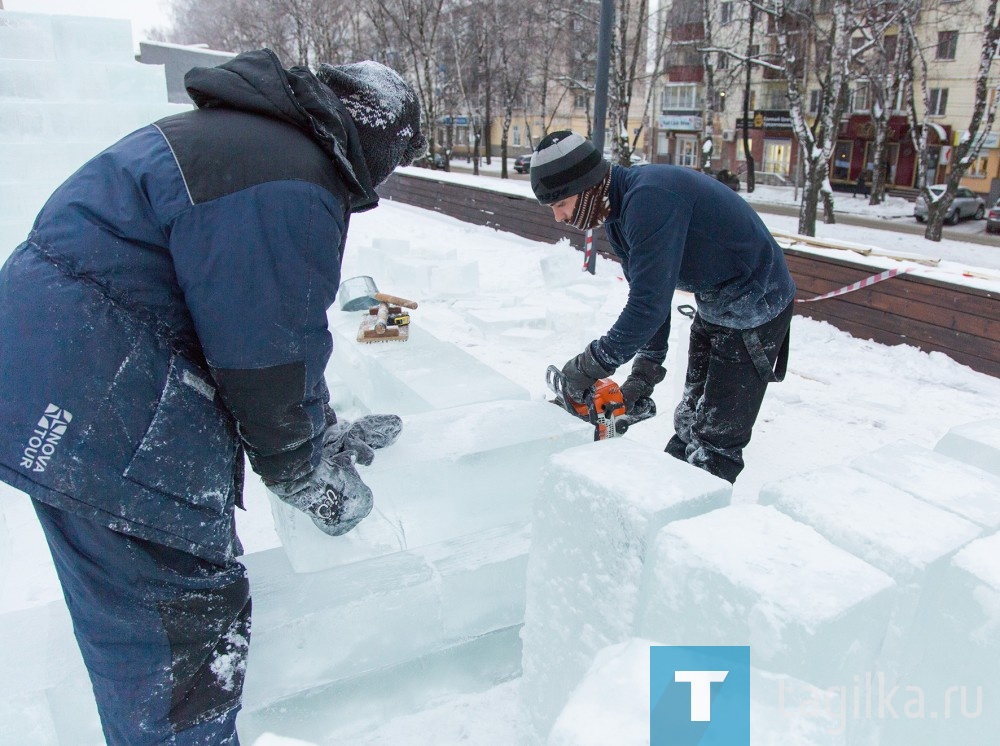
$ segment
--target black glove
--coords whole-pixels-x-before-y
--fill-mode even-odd
[[[347,452],[352,453],[356,462],[366,466],[371,464],[374,457],[374,450],[387,446],[394,442],[402,427],[401,419],[395,415],[377,415],[365,415],[354,422],[338,421],[328,425],[324,435],[324,455],[331,458],[340,453]]]
[[[606,369],[595,357],[589,345],[584,351],[569,361],[563,366],[562,371],[566,378],[566,392],[575,402],[583,402],[587,390],[591,388],[597,380],[611,375],[615,371]]]
[[[339,536],[351,530],[372,511],[373,499],[371,491],[363,482],[354,467],[353,454],[344,452],[331,459],[324,455],[318,467],[306,476],[296,480],[265,484],[283,501],[308,514],[319,529],[332,536]]]
[[[647,358],[639,356],[634,359],[630,375],[620,387],[627,413],[631,411],[638,400],[651,397],[655,386],[665,378],[666,370],[663,366]]]
[[[370,488],[362,481],[353,463],[371,464],[374,457],[374,450],[391,444],[399,434],[402,425],[400,418],[394,415],[370,415],[353,422],[333,422],[328,426],[324,435],[324,451],[319,466],[309,474],[299,479],[265,484],[283,501],[308,514],[316,526],[329,535],[337,536],[348,532],[372,511],[373,498]]]

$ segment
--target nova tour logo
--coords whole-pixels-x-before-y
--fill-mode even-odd
[[[69,411],[50,403],[41,417],[24,450],[21,461],[21,467],[34,472],[44,472],[48,464],[72,419],[72,415]]]

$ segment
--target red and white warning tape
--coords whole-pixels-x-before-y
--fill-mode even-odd
[[[816,297],[796,300],[797,303],[812,302],[843,295],[872,285],[894,277],[899,274],[907,272],[907,268],[900,269],[894,268],[876,275],[871,276],[852,284]]]
[[[582,268],[582,271],[589,271],[590,268],[591,256],[593,252],[593,230],[587,230],[585,237],[585,245],[584,260]]]

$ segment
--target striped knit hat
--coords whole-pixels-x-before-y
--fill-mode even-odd
[[[581,193],[601,182],[610,170],[610,165],[601,155],[592,143],[578,134],[567,130],[551,133],[541,140],[532,157],[530,171],[531,188],[540,204],[550,205],[563,199]]]

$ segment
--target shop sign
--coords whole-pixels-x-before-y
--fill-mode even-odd
[[[694,115],[660,115],[657,120],[658,129],[664,130],[683,131],[691,131],[700,132],[703,128],[703,121],[702,117]]]
[[[788,110],[756,110],[753,118],[750,123],[750,127],[754,129],[775,130],[792,130],[792,119]],[[736,119],[736,129],[742,129],[744,120],[743,118]]]

